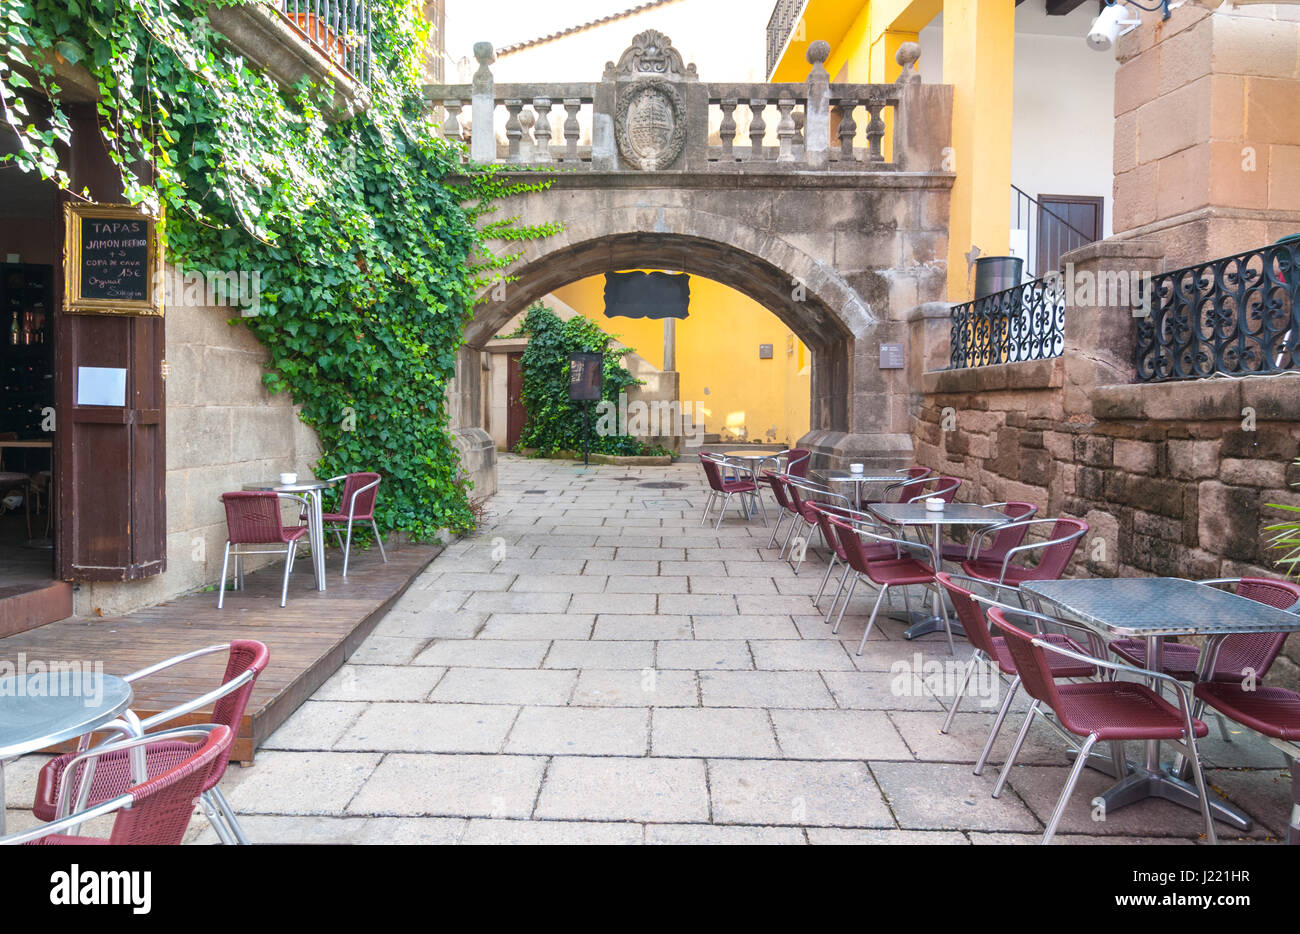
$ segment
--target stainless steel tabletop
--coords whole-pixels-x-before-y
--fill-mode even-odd
[[[1213,586],[1179,578],[1095,578],[1025,582],[1020,588],[1049,601],[1067,612],[1116,636],[1149,637],[1199,634],[1218,635],[1237,633],[1300,631],[1300,615],[1268,606]]]
[[[994,508],[962,503],[948,503],[942,511],[933,511],[926,508],[924,502],[911,503],[886,503],[872,504],[869,509],[887,523],[898,525],[963,525],[986,526],[1003,524],[1011,521],[1007,515]]]
[[[24,674],[0,678],[0,763],[86,734],[114,719],[128,708],[133,698],[131,685],[119,677],[88,671],[71,673]]]
[[[276,481],[262,481],[242,484],[241,489],[245,491],[269,491],[287,493],[300,493],[321,491],[332,488],[334,484],[328,481],[317,481],[301,482],[293,484],[282,484]]]
[[[863,483],[883,483],[904,482],[906,478],[898,474],[878,475],[863,473],[856,473],[847,470],[829,469],[830,470],[813,471],[814,476],[819,477],[830,483],[848,482]]]

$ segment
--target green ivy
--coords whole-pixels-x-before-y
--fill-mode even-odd
[[[546,187],[545,180],[517,184],[489,167],[462,165],[462,147],[441,140],[419,93],[428,27],[412,0],[371,0],[373,58],[369,107],[357,117],[327,124],[319,102],[333,90],[304,83],[287,91],[232,53],[206,19],[207,0],[0,0],[0,107],[17,152],[0,160],[69,188],[63,155],[71,138],[70,121],[56,102],[48,120],[31,114],[22,94],[33,90],[57,102],[54,56],[86,68],[98,83],[100,130],[130,202],[165,218],[168,259],[190,270],[260,273],[259,315],[230,322],[250,328],[271,354],[265,382],[273,392],[289,392],[322,445],[318,476],[373,468],[386,476],[378,514],[381,527],[404,529],[417,539],[473,523],[445,410],[445,395],[474,297],[516,257],[512,244],[556,232],[558,225],[526,227],[492,215],[501,199]],[[492,239],[506,244],[496,255],[487,246]]]
[[[621,434],[596,435],[596,403],[575,403],[569,399],[570,372],[569,355],[574,352],[594,352],[603,354],[603,399],[617,406],[620,394],[641,383],[623,364],[623,358],[634,352],[631,348],[612,348],[612,338],[593,322],[579,315],[564,321],[545,305],[538,303],[529,308],[520,327],[510,337],[527,336],[528,343],[521,360],[523,383],[521,400],[526,411],[526,422],[518,445],[519,449],[536,449],[539,456],[550,457],[558,453],[583,450],[587,416],[591,426],[590,450],[595,453],[630,455],[665,453],[663,448],[647,445],[634,437]],[[592,411],[583,414],[588,404]]]

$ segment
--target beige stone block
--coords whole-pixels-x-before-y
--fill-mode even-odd
[[[1140,55],[1120,64],[1115,73],[1115,112],[1117,116],[1133,111],[1155,99],[1159,94],[1159,79],[1160,69],[1159,54],[1158,50],[1148,54]]]
[[[1160,160],[1158,164],[1156,199],[1156,210],[1158,218],[1168,218],[1210,204],[1210,186],[1211,152],[1209,143],[1205,142],[1183,149]]]
[[[1292,145],[1273,145],[1268,148],[1268,188],[1267,207],[1272,210],[1300,211],[1300,146]],[[1288,227],[1294,229],[1288,221]]]
[[[1217,474],[1219,459],[1218,453],[1219,441],[1169,440],[1167,444],[1167,453],[1169,472],[1173,477],[1184,479],[1193,479],[1208,478]]]
[[[1158,173],[1157,165],[1141,165],[1135,169],[1115,176],[1113,192],[1114,201],[1113,214],[1113,225],[1117,233],[1150,223],[1157,218],[1156,184]]]
[[[1246,80],[1242,76],[1215,74],[1211,80],[1211,113],[1210,134],[1212,139],[1221,140],[1241,140],[1246,138]]]
[[[1276,461],[1253,459],[1223,458],[1220,467],[1220,477],[1224,483],[1235,485],[1267,488],[1282,490],[1286,485],[1285,475],[1286,471],[1285,465]]]
[[[1211,21],[1203,21],[1170,36],[1155,49],[1159,61],[1158,94],[1165,95],[1175,91],[1210,73],[1214,33]],[[1152,56],[1141,56],[1145,59]]]
[[[1152,442],[1118,439],[1114,442],[1113,455],[1114,465],[1118,469],[1137,474],[1149,474],[1154,472],[1157,459],[1156,446]]]
[[[1213,20],[1214,35],[1213,40],[1212,69],[1215,73],[1260,76],[1295,77],[1300,56],[1300,28],[1296,23],[1230,15],[1216,15]]]
[[[1255,147],[1253,152],[1247,152],[1246,147],[1237,142],[1218,141],[1210,143],[1209,203],[1244,208],[1264,209],[1269,206],[1269,194],[1271,147]]]
[[[1128,112],[1117,117],[1115,121],[1113,151],[1113,172],[1117,174],[1127,172],[1137,167],[1137,146],[1138,124],[1136,112]]]
[[[1245,142],[1257,145],[1271,143],[1294,144],[1300,143],[1300,81],[1293,79],[1285,79],[1254,77],[1245,80]]]
[[[1208,139],[1211,122],[1211,82],[1208,75],[1144,105],[1137,111],[1138,123],[1138,162],[1145,163],[1173,154]]]

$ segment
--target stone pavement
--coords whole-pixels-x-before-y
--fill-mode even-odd
[[[879,623],[862,657],[854,655],[874,596],[861,588],[837,638],[811,604],[825,567],[814,553],[798,576],[766,546],[771,531],[732,512],[718,531],[698,525],[705,492],[698,464],[662,468],[582,467],[502,456],[501,485],[482,530],[451,545],[412,586],[351,661],[265,743],[251,769],[231,768],[223,785],[252,839],[279,842],[591,842],[950,843],[1037,842],[1070,763],[1056,734],[1036,727],[1001,799],[988,796],[1021,718],[1013,713],[983,777],[970,773],[993,716],[980,698],[966,699],[949,736],[940,734],[945,708],[923,685],[943,686],[926,668],[922,685],[890,666],[953,663],[942,634],[907,643],[897,621]],[[1276,839],[1289,817],[1289,779],[1280,754],[1248,733],[1225,745],[1214,730],[1203,746],[1210,782],[1258,820],[1251,839]],[[1095,821],[1089,801],[1113,780],[1089,769],[1070,804],[1057,842],[1194,842],[1200,830],[1199,814],[1164,802],[1144,802]],[[10,798],[30,800],[30,759],[11,768]],[[199,817],[190,834],[204,843],[214,839]]]

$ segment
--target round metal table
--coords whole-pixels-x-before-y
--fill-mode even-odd
[[[857,473],[849,470],[832,469],[816,472],[816,475],[822,478],[828,486],[852,483],[854,485],[853,500],[860,511],[862,507],[862,485],[868,483],[876,483],[891,484],[905,481],[905,477],[897,473],[892,473],[885,475],[869,474],[865,472]]]
[[[308,502],[308,532],[312,555],[313,568],[318,591],[325,591],[324,537],[323,520],[322,495],[324,491],[333,487],[335,483],[328,481],[316,481],[285,485],[276,480],[243,484],[241,488],[246,491],[260,491],[293,494],[302,496]]]
[[[58,671],[17,675],[0,678],[0,805],[4,800],[4,768],[6,761],[91,733],[111,722],[128,709],[133,697],[132,687],[124,679],[82,667],[72,671]],[[0,834],[4,834],[4,808],[0,806]]]

